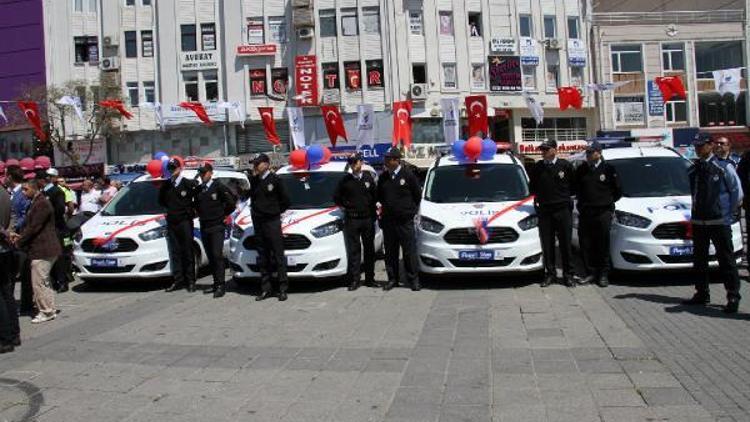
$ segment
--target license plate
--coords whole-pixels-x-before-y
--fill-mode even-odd
[[[495,251],[477,250],[471,251],[459,251],[458,256],[459,260],[476,261],[491,261],[496,259],[495,256],[496,256]]]
[[[91,261],[91,266],[96,267],[102,267],[107,268],[118,267],[118,260],[115,258],[92,258]]]
[[[693,246],[672,246],[674,247],[670,247],[670,255],[673,256],[688,256],[693,255]]]

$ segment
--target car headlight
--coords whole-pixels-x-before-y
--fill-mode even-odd
[[[315,228],[311,230],[311,233],[314,237],[319,238],[330,236],[335,234],[343,230],[343,220],[337,220],[332,222],[331,222]]]
[[[526,231],[537,227],[538,225],[538,216],[536,215],[531,215],[518,222],[518,224],[520,229],[524,231]]]
[[[615,216],[617,223],[625,226],[637,228],[646,228],[651,225],[651,220],[631,213],[615,210]]]
[[[140,234],[139,233],[139,238],[144,241],[151,241],[160,239],[166,237],[167,231],[167,226],[161,226],[156,228],[155,228]]]
[[[444,229],[444,225],[434,220],[424,216],[420,216],[419,221],[419,227],[423,230],[432,233],[440,233]]]
[[[231,238],[236,240],[240,240],[242,237],[244,233],[244,229],[242,229],[239,225],[235,224],[234,224],[232,228],[231,234]]]

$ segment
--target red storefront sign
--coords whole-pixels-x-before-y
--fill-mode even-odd
[[[297,56],[295,60],[295,84],[296,94],[302,98],[296,101],[298,106],[314,106],[318,105],[318,85],[316,56],[312,55]]]
[[[257,45],[243,45],[237,46],[236,52],[238,56],[253,56],[268,55],[272,55],[276,54],[277,50],[277,46],[274,44],[261,44]]]

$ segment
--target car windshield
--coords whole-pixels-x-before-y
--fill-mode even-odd
[[[159,189],[163,181],[159,180],[145,182],[137,182],[131,183],[121,189],[117,194],[104,208],[101,213],[103,216],[124,216],[153,215],[165,213],[165,209],[159,205],[158,201]]]
[[[334,206],[333,196],[339,182],[345,174],[342,172],[316,172],[312,173],[304,173],[282,174],[278,176],[286,189],[291,202],[290,209],[309,209],[326,208]]]
[[[687,160],[680,157],[635,157],[637,158],[618,159],[608,161],[616,170],[620,179],[624,196],[638,198],[643,197],[686,196],[690,195],[690,188],[688,176],[688,170],[692,164]]]
[[[529,195],[528,185],[523,169],[515,164],[483,164],[454,165],[435,168],[429,174],[427,178],[425,199],[437,203],[498,202],[523,199]]]
[[[238,178],[217,177],[216,180],[222,184],[226,186],[233,192],[236,197],[240,198],[244,198],[248,195],[250,188],[250,184],[246,179]]]

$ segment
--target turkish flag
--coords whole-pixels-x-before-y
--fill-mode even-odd
[[[675,95],[679,98],[686,99],[686,91],[683,82],[679,76],[669,76],[667,77],[656,77],[655,82],[659,88],[663,96],[664,102],[671,101]]]
[[[465,98],[465,103],[468,116],[469,132],[469,137],[476,136],[480,131],[485,135],[481,137],[485,139],[488,135],[489,129],[487,113],[487,101],[486,96],[482,95],[477,96],[469,96]]]
[[[274,119],[273,114],[273,107],[259,107],[258,109],[260,114],[264,130],[266,134],[268,140],[271,144],[276,145],[280,145],[281,141],[280,137],[277,133]]]
[[[560,110],[565,110],[570,107],[572,107],[575,109],[581,109],[583,105],[583,99],[581,93],[577,87],[559,87],[558,91]]]
[[[99,105],[104,108],[107,108],[117,110],[121,115],[127,119],[132,119],[133,115],[125,109],[123,102],[120,100],[105,100],[99,102]]]
[[[412,142],[412,121],[411,117],[412,109],[412,103],[411,99],[406,101],[397,101],[393,103],[393,137],[392,146],[398,146],[399,142],[403,142],[403,145],[408,148]]]
[[[38,104],[34,101],[18,101],[18,105],[21,110],[24,114],[27,120],[33,127],[35,133],[37,137],[40,141],[46,141],[47,137],[46,133],[42,129],[41,118],[39,114]]]
[[[332,146],[335,147],[338,137],[343,138],[347,143],[348,141],[342,117],[337,106],[321,106],[321,112],[323,116],[327,132],[329,136]]]
[[[204,107],[201,103],[195,102],[182,102],[178,105],[182,108],[193,111],[199,119],[203,122],[208,125],[212,125],[212,121],[209,117]]]

